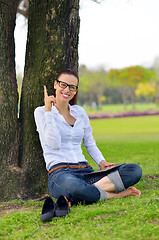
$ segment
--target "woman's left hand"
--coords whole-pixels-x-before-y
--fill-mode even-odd
[[[116,165],[113,163],[105,162],[107,161],[103,160],[99,163],[99,165],[101,169],[102,170],[106,170]]]

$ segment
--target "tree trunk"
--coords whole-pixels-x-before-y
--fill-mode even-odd
[[[17,176],[19,176],[19,172],[17,167],[18,159],[18,139],[19,131],[17,115],[18,111],[17,107],[18,105],[18,99],[17,84],[15,70],[15,56],[14,33],[15,24],[17,5],[18,7],[19,0],[6,1],[0,2],[0,163],[1,167],[0,180],[0,199],[4,200],[10,198],[15,198],[17,195],[17,191],[19,184],[17,181]]]
[[[96,89],[97,89],[96,96],[97,96],[97,106],[98,106],[98,110],[100,109],[100,110],[102,109],[102,96],[103,96],[103,93],[100,88],[98,88],[98,85]],[[99,87],[100,87],[100,86]]]
[[[34,111],[37,106],[43,105],[43,85],[47,85],[50,95],[53,91],[53,82],[57,75],[62,69],[67,68],[78,69],[78,44],[79,22],[79,0],[40,0],[42,1],[33,0],[30,1],[29,12],[28,35],[25,67],[20,110],[20,121],[22,129],[21,136],[21,143],[19,159],[19,165],[23,170],[23,177],[25,180],[22,187],[23,189],[23,197],[28,198],[37,197],[47,191],[47,173],[45,167],[38,135],[36,129],[34,119]]]
[[[126,90],[128,90],[124,87],[119,87],[119,91],[121,94],[124,108],[125,111],[126,109],[126,105],[127,97]]]
[[[131,99],[132,109],[135,110],[135,95],[134,90],[135,92],[134,88],[131,88],[130,95]]]

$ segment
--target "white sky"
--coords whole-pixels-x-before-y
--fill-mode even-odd
[[[104,0],[101,4],[97,4],[90,0],[80,0],[80,15],[81,21],[80,25],[79,46],[79,64],[84,64],[89,68],[97,68],[101,66],[107,70],[111,68],[121,68],[134,65],[141,65],[148,67],[152,65],[155,58],[159,56],[159,0]],[[22,21],[23,17],[19,15],[19,19],[15,33],[16,43],[16,53],[17,71],[22,73],[24,64],[26,29],[26,25],[24,21]]]
[[[106,69],[113,68],[120,68],[132,65],[138,65],[150,66],[153,62],[155,57],[159,56],[159,0],[104,0],[101,4],[97,4],[89,0],[81,0],[82,8],[80,12],[81,21],[81,25],[79,43],[79,63],[87,65],[89,67],[97,67],[102,64]]]

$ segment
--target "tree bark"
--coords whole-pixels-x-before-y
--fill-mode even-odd
[[[18,103],[18,99],[17,84],[15,70],[15,53],[14,36],[14,32],[16,16],[16,12],[19,0],[5,0],[0,2],[0,163],[1,167],[0,180],[0,199],[16,198],[17,189],[19,184],[17,181],[17,173],[19,177],[19,171],[14,171],[17,170],[18,154],[18,141],[19,131],[17,115],[18,109],[17,110]]]
[[[22,187],[23,191],[23,197],[28,198],[34,198],[39,196],[47,191],[47,174],[42,154],[42,150],[40,144],[34,120],[34,111],[37,106],[43,105],[43,85],[47,85],[50,95],[53,91],[53,82],[57,75],[62,69],[67,68],[78,69],[78,45],[79,23],[79,0],[47,0],[49,1],[43,0],[39,1],[35,0],[31,0],[29,9],[28,37],[27,42],[26,59],[23,84],[22,89],[22,94],[20,110],[20,121],[22,130],[21,133],[21,142],[19,158],[19,165],[23,170],[23,177],[25,180]]]
[[[132,109],[135,110],[135,90],[136,89],[132,88],[130,90],[130,95],[131,99]]]
[[[119,87],[119,92],[121,93],[123,105],[124,106],[124,110],[126,110],[126,105],[127,97],[127,93],[126,93],[128,89],[124,87]]]

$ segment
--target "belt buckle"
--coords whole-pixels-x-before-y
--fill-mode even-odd
[[[66,163],[67,167],[66,166],[65,170],[68,170],[69,166],[69,163]]]

